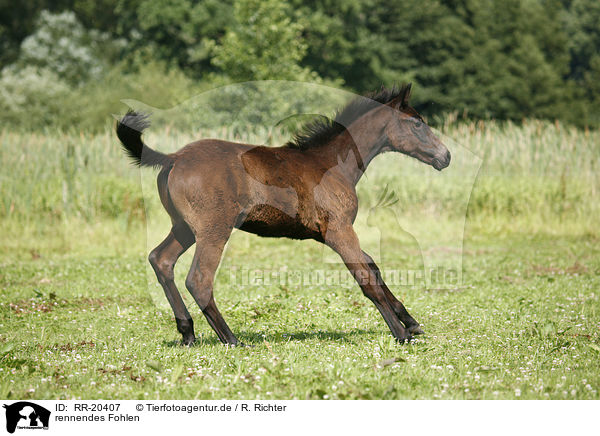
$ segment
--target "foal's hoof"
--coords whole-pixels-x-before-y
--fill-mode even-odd
[[[181,345],[187,347],[191,347],[195,342],[195,337],[190,337],[192,338],[183,338],[181,341]]]
[[[420,335],[425,334],[425,333],[421,327],[420,325],[416,325],[409,328],[409,332],[413,335]]]
[[[229,345],[230,347],[235,348],[255,348],[255,345],[242,343],[243,342],[237,342],[239,343]]]
[[[396,337],[396,341],[400,344],[406,344],[410,343],[413,338],[413,336],[407,332],[405,336],[403,337]]]

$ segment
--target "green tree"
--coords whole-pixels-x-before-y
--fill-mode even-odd
[[[563,115],[565,99],[562,77],[568,70],[568,53],[566,45],[566,36],[557,19],[557,3],[532,0],[489,0],[471,5],[475,45],[464,61],[467,66],[476,66],[465,70],[465,86],[458,86],[450,96],[456,104],[461,105],[477,116],[491,116],[502,119],[521,119],[528,116],[559,118]]]
[[[117,51],[117,44],[107,35],[94,30],[89,30],[83,27],[73,12],[66,11],[61,13],[55,14],[48,11],[42,11],[37,21],[37,27],[35,31],[21,42],[19,57],[13,68],[36,67],[50,70],[62,79],[74,85],[79,84],[92,77],[98,77],[106,67],[110,59],[109,53]]]
[[[564,115],[564,93],[562,76],[568,71],[568,55],[565,33],[556,17],[560,10],[558,2],[531,0],[484,0],[480,1],[460,0],[424,0],[417,5],[410,2],[397,2],[376,10],[381,17],[382,31],[390,42],[390,54],[387,59],[387,71],[396,71],[399,77],[410,77],[416,82],[415,105],[427,114],[443,113],[449,111],[468,112],[471,116],[519,119],[527,116],[558,117]]]
[[[167,62],[182,69],[189,75],[197,78],[215,70],[211,63],[211,58],[215,40],[223,36],[227,24],[231,22],[233,11],[229,0],[206,0],[201,2],[189,0],[136,0],[140,3],[135,7],[136,13],[136,23],[132,23],[131,27],[140,32],[132,36],[132,49],[150,51],[150,56]],[[127,9],[124,5],[120,9]]]
[[[59,12],[69,7],[69,2],[60,0],[55,1],[51,0],[19,0],[17,6],[13,0],[0,0],[0,68],[4,67],[14,62],[18,58],[20,43],[35,30],[36,24],[39,14],[42,10],[48,10],[54,12]]]
[[[568,36],[569,51],[571,56],[569,78],[573,80],[576,85],[574,92],[577,98],[585,104],[581,116],[585,123],[600,125],[600,25],[600,3],[595,0],[574,0],[569,3],[569,7],[565,14],[565,25]]]
[[[0,124],[4,127],[34,129],[54,124],[60,118],[65,109],[64,103],[72,88],[55,73],[47,69],[40,69],[30,66],[20,69],[4,68],[0,73]]]
[[[298,16],[305,17],[305,23],[303,34],[307,44],[307,53],[301,64],[316,72],[322,77],[334,80],[341,79],[349,87],[359,92],[364,92],[376,89],[383,83],[389,83],[398,80],[399,75],[389,70],[390,46],[382,20],[391,17],[385,13],[378,14],[377,10],[390,10],[396,2],[386,2],[378,0],[293,0],[293,6]],[[400,20],[397,16],[390,19]]]
[[[234,80],[241,81],[273,79],[284,80],[315,80],[319,77],[307,68],[300,66],[300,62],[306,54],[307,46],[302,37],[303,24],[292,19],[289,6],[281,0],[237,0],[234,6],[234,19],[220,43],[214,49],[213,64],[219,68],[225,75]]]

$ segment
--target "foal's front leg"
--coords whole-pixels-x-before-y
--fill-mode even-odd
[[[408,329],[403,326],[395,312],[375,272],[369,265],[362,251],[357,237],[351,225],[346,225],[335,230],[329,229],[324,242],[338,253],[360,286],[365,296],[373,302],[383,317],[386,323],[394,336],[398,341],[403,342],[412,338]]]
[[[408,312],[401,301],[396,298],[384,282],[379,269],[373,260],[364,250],[363,253],[371,270],[376,274],[379,283],[383,289],[388,300],[396,314],[411,334],[415,335],[424,334],[424,332],[420,326],[420,325]]]

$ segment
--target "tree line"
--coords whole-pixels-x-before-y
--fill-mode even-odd
[[[84,108],[86,99],[104,100],[112,96],[144,95],[158,104],[171,104],[191,89],[200,90],[221,84],[252,80],[273,79],[316,81],[362,93],[377,89],[381,85],[412,81],[415,87],[414,105],[426,115],[434,118],[452,112],[464,117],[520,120],[524,118],[557,119],[580,126],[600,126],[600,3],[596,0],[309,0],[95,0],[21,0],[18,7],[5,0],[0,2],[0,96],[1,122],[21,126],[24,112],[37,115],[25,128],[56,124],[58,116],[77,124],[77,118],[65,107],[72,107],[94,119],[93,110]],[[96,110],[109,110],[114,102],[95,105]],[[124,77],[138,83],[123,85]]]

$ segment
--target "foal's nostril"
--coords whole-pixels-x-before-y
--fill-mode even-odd
[[[451,155],[449,151],[449,150],[446,151],[446,155],[445,159],[448,165],[450,163],[451,159]]]

